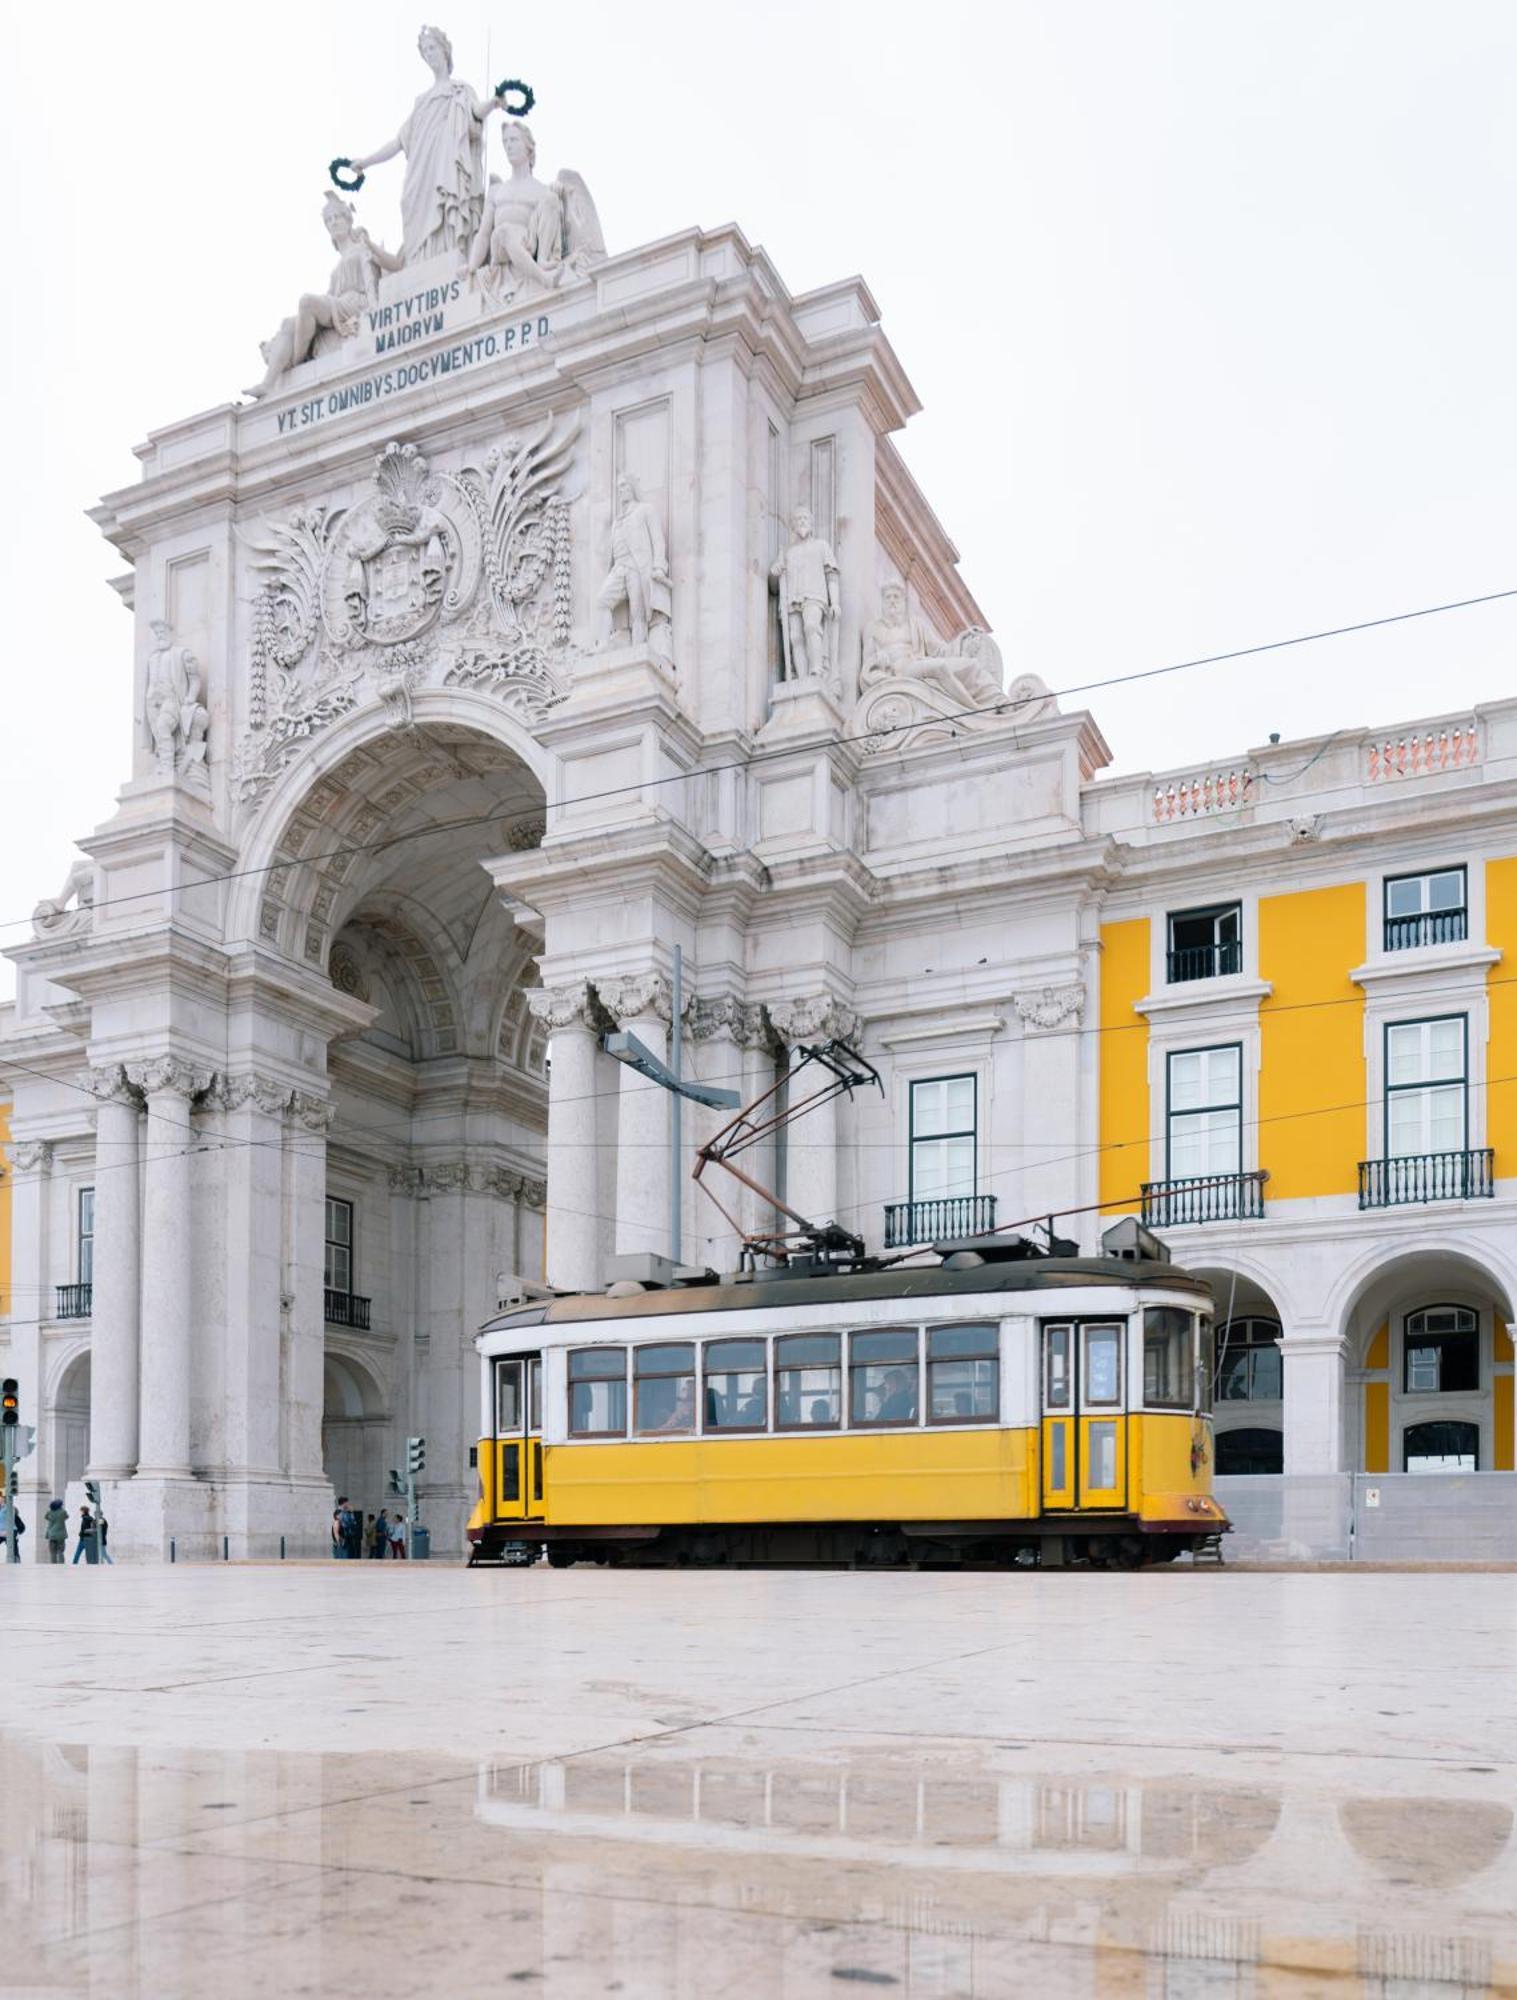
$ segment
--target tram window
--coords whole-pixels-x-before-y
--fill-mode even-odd
[[[934,1424],[995,1420],[999,1405],[998,1326],[992,1323],[929,1328],[928,1333],[928,1416]]]
[[[1067,1325],[1049,1325],[1044,1328],[1045,1354],[1045,1404],[1049,1410],[1069,1408],[1071,1399],[1071,1349],[1072,1329]]]
[[[691,1433],[695,1428],[694,1343],[682,1342],[637,1347],[633,1351],[634,1394],[634,1429],[640,1434]]]
[[[529,1375],[529,1413],[528,1428],[534,1435],[541,1432],[542,1361],[535,1357],[528,1363]]]
[[[507,1435],[520,1431],[520,1362],[497,1364],[496,1384],[497,1388],[497,1435]]]
[[[1206,1415],[1212,1411],[1216,1364],[1216,1347],[1214,1323],[1208,1315],[1197,1315],[1197,1410]]]
[[[841,1398],[840,1338],[836,1335],[799,1335],[779,1337],[775,1342],[776,1392],[776,1424],[781,1428],[837,1428],[840,1422]]]
[[[911,1328],[852,1334],[850,1344],[850,1423],[866,1427],[915,1424],[919,1414],[919,1368],[917,1329]]]
[[[1121,1347],[1124,1329],[1121,1325],[1093,1325],[1083,1328],[1084,1349],[1081,1397],[1083,1407],[1113,1407],[1121,1404]]]
[[[1144,1402],[1147,1407],[1191,1411],[1194,1404],[1194,1344],[1193,1315],[1183,1307],[1163,1306],[1144,1309]]]
[[[748,1431],[767,1428],[767,1383],[765,1342],[759,1338],[707,1342],[703,1349],[705,1404],[705,1427],[707,1431]]]
[[[626,1435],[627,1417],[626,1351],[622,1346],[571,1351],[567,1357],[569,1382],[569,1431],[572,1437]]]

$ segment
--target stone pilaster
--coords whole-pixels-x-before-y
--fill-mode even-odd
[[[1085,987],[1072,982],[1026,990],[1013,995],[1012,1010],[1022,1029],[1022,1071],[1023,1135],[1016,1209],[1001,1208],[1002,1215],[1041,1212],[1054,1217],[1080,1209],[1083,1196],[1081,1147],[1070,1142],[1070,1130],[1078,1130],[1077,1108],[1082,1102],[1082,1024],[1086,1000]],[[994,1127],[988,1104],[981,1108],[981,1149]],[[1072,1214],[1062,1233],[1078,1237],[1084,1219]],[[989,1163],[982,1157],[980,1168],[982,1187]]]
[[[615,1239],[617,1254],[670,1253],[671,1121],[669,1092],[624,1064],[619,1080],[616,1169]],[[601,982],[598,991],[620,1028],[634,1034],[659,1060],[667,1059],[669,1027],[673,1016],[670,981],[660,972],[650,971]]]
[[[298,1482],[324,1480],[321,1425],[324,1402],[325,1323],[325,1216],[327,1135],[335,1113],[326,1097],[295,1090],[285,1116],[285,1147],[291,1170],[283,1295],[286,1305],[283,1365],[287,1419],[284,1448],[287,1473]]]
[[[839,1099],[834,1097],[802,1111],[781,1135],[785,1154],[784,1197],[786,1205],[815,1226],[846,1218],[839,1217]],[[791,1053],[792,1070],[800,1064],[804,1047],[835,1039],[854,1047],[862,1028],[858,1014],[834,996],[826,993],[778,1002],[768,1009],[776,1031]],[[792,1110],[826,1088],[829,1078],[827,1071],[812,1067],[792,1081],[789,1100]]]

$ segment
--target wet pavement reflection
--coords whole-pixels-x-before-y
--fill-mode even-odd
[[[478,1762],[408,1750],[351,1754],[58,1745],[13,1732],[0,1738],[0,1892],[7,1946],[0,1993],[166,2000],[188,1994],[475,1995],[525,1988],[554,1995],[743,1996],[773,2000],[870,1988],[912,1996],[1090,1995],[1152,2000],[1323,1995],[1429,2000],[1517,1991],[1517,1837],[1501,1774],[1472,1767],[1450,1774],[1439,1795],[1343,1792],[1335,1781],[1228,1782],[1061,1767],[1048,1745],[882,1742],[776,1752],[771,1732],[728,1727],[715,1755],[678,1733],[629,1749]]]

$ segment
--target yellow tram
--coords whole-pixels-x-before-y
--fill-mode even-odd
[[[468,1529],[475,1562],[502,1558],[544,1543],[550,1563],[1114,1563],[1168,1560],[1228,1526],[1211,1492],[1212,1303],[1205,1283],[1170,1264],[1156,1239],[1120,1223],[1094,1258],[1044,1254],[1028,1240],[993,1236],[940,1246],[935,1264],[834,1274],[788,1269],[544,1300],[501,1313],[478,1336],[483,1395],[478,1502]]]

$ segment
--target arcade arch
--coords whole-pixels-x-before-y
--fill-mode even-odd
[[[1259,1279],[1234,1268],[1203,1267],[1196,1270],[1212,1287],[1215,1305],[1216,1373],[1214,1388],[1214,1431],[1217,1475],[1280,1473],[1283,1468],[1284,1413],[1281,1311],[1274,1294]]]
[[[1343,1315],[1345,1358],[1350,1393],[1346,1398],[1349,1466],[1368,1473],[1513,1470],[1513,1310],[1508,1283],[1475,1255],[1431,1246],[1396,1258],[1361,1280]]]

